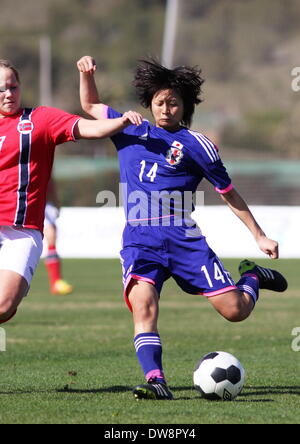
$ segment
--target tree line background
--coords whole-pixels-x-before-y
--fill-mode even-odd
[[[278,159],[296,161],[300,158],[300,94],[291,89],[291,68],[300,66],[299,37],[300,5],[298,0],[182,0],[179,14],[174,65],[199,65],[205,79],[203,96],[204,100],[195,113],[193,129],[207,133],[221,148],[224,159],[250,159],[263,160]],[[77,59],[86,54],[94,56],[99,67],[95,77],[104,101],[121,111],[131,108],[140,110],[131,81],[137,60],[148,56],[161,57],[166,0],[41,0],[1,0],[0,29],[0,58],[9,58],[20,70],[23,90],[23,103],[28,106],[40,104],[39,79],[39,41],[43,35],[50,36],[52,47],[52,105],[70,112],[82,114],[78,93],[79,80],[76,65]],[[93,177],[82,177],[80,185],[73,184],[73,191],[68,190],[63,193],[63,204],[91,204],[94,199],[94,187],[115,188],[117,177],[115,171],[105,169]],[[59,148],[59,158],[62,153],[74,156],[106,157],[116,155],[112,143],[105,141],[71,143],[67,150]],[[93,193],[93,198],[87,199],[81,191],[82,181],[86,181],[86,195]],[[146,118],[152,118],[147,111],[142,110]]]

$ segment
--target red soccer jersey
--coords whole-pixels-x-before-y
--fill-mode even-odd
[[[43,231],[44,216],[47,187],[53,165],[54,153],[56,145],[69,141],[74,141],[73,128],[80,117],[65,112],[55,108],[44,107],[33,108],[25,108],[19,113],[11,117],[0,118],[0,225],[4,225],[36,229]]]

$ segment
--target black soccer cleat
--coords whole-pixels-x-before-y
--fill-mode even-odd
[[[173,396],[171,392],[169,390],[166,384],[153,382],[149,381],[148,383],[144,385],[140,385],[136,386],[133,390],[133,392],[135,399],[139,400],[140,399],[163,400],[173,400]]]
[[[266,289],[271,290],[277,292],[283,292],[287,289],[288,285],[287,281],[282,274],[275,270],[257,265],[256,263],[245,259],[239,265],[239,272],[241,276],[246,273],[250,273],[254,274],[258,277],[259,283],[259,289]]]

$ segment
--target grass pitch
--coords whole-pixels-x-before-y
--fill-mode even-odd
[[[283,294],[263,292],[252,316],[242,323],[232,324],[220,317],[203,297],[184,294],[171,279],[166,283],[161,297],[160,332],[164,348],[163,360],[168,383],[176,398],[174,401],[135,401],[130,389],[144,380],[135,355],[131,315],[122,299],[121,273],[119,260],[64,260],[64,275],[75,287],[74,294],[64,297],[50,295],[44,266],[40,263],[29,295],[19,308],[17,316],[9,323],[4,325],[7,339],[7,350],[0,353],[0,424],[60,424],[147,424],[300,423],[300,352],[292,350],[292,344],[300,346],[300,338],[292,335],[293,328],[300,327],[299,309],[300,303],[300,260],[260,261],[264,266],[275,266],[288,277],[289,290]],[[214,402],[201,399],[192,384],[193,367],[203,354],[215,350],[223,350],[238,356],[246,371],[246,383],[242,394],[233,402]],[[238,260],[223,260],[236,279]]]

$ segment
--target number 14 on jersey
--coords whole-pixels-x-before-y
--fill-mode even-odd
[[[153,182],[156,176],[158,167],[158,164],[155,162],[149,171],[146,175],[150,180],[152,182]],[[140,162],[141,166],[139,177],[140,182],[143,182],[143,177],[145,172],[146,162],[147,161],[143,160]]]

